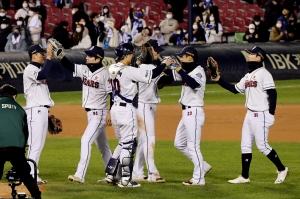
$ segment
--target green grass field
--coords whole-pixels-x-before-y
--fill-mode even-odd
[[[206,177],[206,185],[202,187],[194,186],[190,187],[182,186],[182,182],[190,179],[192,175],[193,166],[191,162],[173,147],[173,141],[157,141],[156,145],[155,162],[161,174],[168,182],[160,184],[141,183],[143,187],[131,189],[121,188],[105,184],[96,184],[97,180],[104,178],[104,166],[99,153],[94,144],[93,146],[91,159],[84,184],[80,184],[68,181],[67,177],[75,173],[79,159],[80,151],[80,138],[60,138],[53,136],[48,136],[45,147],[42,153],[39,165],[40,173],[40,177],[49,181],[46,186],[46,191],[42,194],[43,199],[107,198],[110,199],[121,198],[136,199],[140,198],[144,199],[151,198],[201,198],[256,199],[285,199],[300,198],[300,161],[299,157],[300,143],[270,143],[271,146],[275,148],[284,164],[288,166],[290,170],[290,174],[284,183],[277,185],[273,184],[277,176],[275,166],[262,154],[258,152],[256,146],[253,147],[253,158],[250,173],[251,184],[227,184],[227,180],[237,177],[240,173],[241,169],[240,156],[240,142],[221,141],[201,141],[201,151],[206,161],[212,165],[213,169]],[[244,104],[244,96],[240,95],[234,95],[224,90],[217,85],[209,84],[206,89],[205,104]],[[278,104],[300,104],[300,80],[295,80],[291,81],[277,81]],[[50,93],[56,104],[81,104],[81,92],[65,92],[63,93]],[[167,87],[160,91],[162,100],[162,104],[176,104],[180,95],[180,87]],[[116,138],[109,140],[111,149],[114,149],[117,144]],[[18,95],[18,101],[24,106],[24,100],[22,95]],[[5,166],[5,170],[10,168],[9,162]],[[1,182],[6,182],[3,178]]]

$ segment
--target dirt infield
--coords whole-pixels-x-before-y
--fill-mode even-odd
[[[243,105],[205,105],[204,109],[206,116],[204,127],[203,126],[202,140],[217,140],[221,141],[226,140],[232,140],[239,141],[242,125],[246,111]],[[279,142],[300,142],[300,136],[298,132],[300,128],[299,117],[300,109],[300,105],[277,105],[275,120],[275,123],[270,132],[269,140]],[[87,116],[85,110],[79,105],[56,105],[49,111],[63,121],[63,133],[54,136],[61,137],[81,137],[87,125]],[[174,139],[177,126],[181,117],[181,107],[178,105],[158,105],[156,119],[156,135],[158,140],[172,140]],[[11,189],[7,183],[1,183],[0,186],[1,193],[10,193]],[[107,127],[107,134],[108,138],[115,138],[115,137],[112,127]],[[24,192],[28,193],[27,189],[23,186],[19,186],[16,188],[18,192]],[[0,193],[0,197],[10,197],[10,194],[2,195]],[[40,186],[41,192],[45,191],[45,186]]]
[[[0,194],[0,198],[12,198],[11,193],[11,187],[7,184],[9,183],[0,183],[0,188],[1,192]],[[28,197],[30,195],[27,189],[24,185],[20,185],[15,188],[16,189],[18,193],[23,192],[25,192]],[[45,185],[40,185],[39,188],[41,192],[44,192],[46,189]]]
[[[242,105],[205,105],[204,109],[206,116],[204,127],[203,126],[202,140],[240,140],[240,135],[243,122],[246,111],[245,107]],[[300,105],[277,105],[275,119],[275,123],[273,127],[271,127],[269,138],[270,141],[290,142],[300,142],[300,135],[297,133],[300,128],[300,124],[298,121],[300,110]],[[79,105],[56,105],[49,111],[63,121],[63,132],[59,135],[54,135],[60,137],[81,137],[87,125],[87,118],[85,110]],[[181,107],[178,105],[158,105],[156,119],[156,135],[158,140],[172,140],[174,139],[177,126],[181,117]],[[108,138],[115,138],[115,137],[112,127],[107,127],[107,134]]]

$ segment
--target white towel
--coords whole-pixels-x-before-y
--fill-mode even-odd
[[[12,35],[12,43],[15,44],[19,43],[20,39],[20,34],[16,39],[14,35]]]

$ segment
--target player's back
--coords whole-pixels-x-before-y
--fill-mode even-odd
[[[42,80],[37,80],[38,75],[40,70],[37,66],[30,64],[25,68],[23,76],[24,96],[26,100],[26,108],[29,108],[42,105],[52,106],[55,104],[54,103],[51,98],[46,79]]]
[[[159,76],[151,80],[150,84],[141,82],[139,84],[139,102],[146,103],[158,103],[161,101],[158,94],[157,83],[161,76]],[[151,64],[141,64],[139,67],[144,70],[151,70],[157,67]]]
[[[112,84],[115,89],[124,97],[130,100],[132,100],[135,96],[138,90],[137,85],[136,83],[139,82],[150,83],[152,76],[152,70],[144,70],[140,68],[136,68],[129,66],[125,66],[121,63],[117,63],[110,66],[110,71],[113,67],[118,68],[114,79],[111,74],[112,80]],[[114,101],[119,102],[124,102],[120,97],[116,96],[115,97]]]

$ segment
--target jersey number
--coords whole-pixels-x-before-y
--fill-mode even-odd
[[[188,116],[192,115],[192,111],[188,111],[190,112],[187,112],[187,116]]]
[[[115,90],[116,89],[119,94],[120,92],[120,83],[118,79],[112,79],[114,80],[110,79],[110,82],[112,86],[113,90]]]

